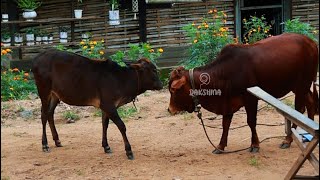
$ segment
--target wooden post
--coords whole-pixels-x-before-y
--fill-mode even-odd
[[[139,11],[139,33],[140,41],[143,42],[147,42],[147,36],[146,19],[146,4],[145,0],[138,0],[139,8],[138,7]]]

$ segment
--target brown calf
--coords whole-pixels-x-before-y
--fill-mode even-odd
[[[56,147],[62,146],[57,133],[54,122],[54,111],[58,103],[62,101],[70,105],[85,106],[94,106],[101,109],[103,113],[102,118],[103,129],[102,140],[102,145],[106,153],[112,153],[107,141],[107,131],[109,122],[109,118],[114,122],[122,134],[125,146],[126,154],[129,159],[133,159],[133,154],[131,150],[131,146],[127,138],[125,125],[117,113],[117,108],[133,100],[138,95],[148,90],[158,90],[162,88],[162,84],[158,76],[156,68],[148,59],[142,59],[126,67],[121,67],[111,60],[101,61],[91,60],[85,57],[66,52],[54,50],[47,50],[37,56],[34,60],[32,70],[38,90],[42,105],[41,108],[41,117],[43,128],[42,143],[43,151],[49,151],[46,133],[46,124],[48,120]]]

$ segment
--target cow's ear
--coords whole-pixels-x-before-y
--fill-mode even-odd
[[[181,66],[175,69],[171,72],[171,78],[180,77],[182,77],[182,73],[185,69]]]
[[[184,85],[186,84],[186,78],[187,77],[183,76],[182,77],[176,80],[175,80],[171,83],[170,90],[170,91],[174,92],[179,89]]]

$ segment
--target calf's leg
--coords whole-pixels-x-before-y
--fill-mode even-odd
[[[48,112],[48,118],[49,124],[53,138],[54,142],[55,140],[55,145],[58,147],[62,147],[61,140],[60,142],[59,137],[55,126],[54,119],[54,112],[56,107],[59,102],[59,99],[54,95],[52,95],[50,99],[49,107]]]
[[[233,114],[229,115],[224,115],[223,117],[222,124],[223,128],[223,132],[221,137],[220,142],[217,148],[218,149],[216,149],[211,153],[216,154],[221,154],[224,149],[227,145],[228,133],[231,122],[233,115]]]
[[[49,148],[47,139],[46,130],[46,124],[48,120],[48,102],[45,100],[41,99],[42,106],[41,107],[41,118],[43,131],[42,134],[42,150],[45,152],[49,152]]]
[[[115,107],[105,106],[107,105],[101,104],[100,107],[103,111],[107,113],[111,120],[115,123],[122,135],[125,147],[126,154],[128,158],[128,159],[133,160],[134,158],[133,153],[131,149],[131,146],[126,135],[126,127],[124,123],[119,116],[117,111]]]
[[[102,111],[102,124],[103,128],[102,137],[102,146],[104,149],[105,153],[112,153],[112,151],[108,144],[107,137],[107,131],[109,123],[109,116],[108,118],[106,113]]]

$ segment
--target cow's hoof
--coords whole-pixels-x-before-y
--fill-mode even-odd
[[[112,151],[110,147],[108,146],[106,147],[104,147],[104,152],[110,154],[112,153]]]
[[[127,152],[126,154],[129,160],[134,160],[134,156],[132,152]]]
[[[127,155],[128,159],[130,160],[134,160],[134,157],[132,153],[131,155]]]
[[[290,144],[288,143],[282,143],[279,147],[282,149],[286,149],[290,147]]]
[[[60,140],[55,140],[55,143],[56,147],[63,147]]]
[[[261,148],[257,147],[250,147],[249,150],[249,152],[254,153],[260,152],[259,151],[259,149]]]
[[[211,152],[214,154],[222,154],[223,152],[223,151],[219,149],[216,149]]]
[[[50,152],[50,149],[48,145],[43,145],[42,148],[43,152]]]

